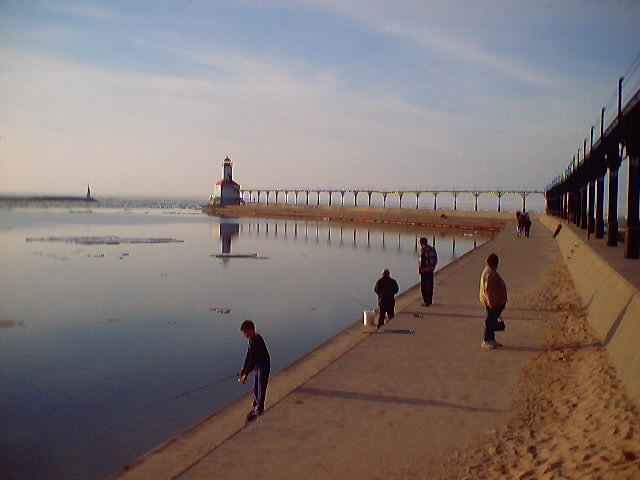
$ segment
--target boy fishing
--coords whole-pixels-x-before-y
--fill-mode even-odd
[[[263,413],[266,393],[270,371],[270,357],[266,345],[262,336],[255,331],[255,324],[250,320],[246,320],[241,324],[240,329],[244,335],[249,341],[249,345],[244,364],[238,382],[244,384],[247,380],[248,374],[255,370],[254,391],[253,409],[248,413],[246,418],[248,422],[255,420],[257,416]]]

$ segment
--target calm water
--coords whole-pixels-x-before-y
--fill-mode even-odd
[[[416,238],[425,235],[434,241],[440,257],[440,267],[488,239],[449,232],[444,236],[430,231],[369,231],[365,227],[264,220],[223,220],[190,210],[98,209],[89,210],[49,209],[0,209],[0,447],[0,478],[100,479],[252,388],[229,380],[175,399],[178,395],[239,371],[247,346],[238,328],[243,319],[253,319],[269,346],[275,373],[360,318],[365,305],[376,305],[372,287],[384,266],[389,268],[403,290],[416,283]],[[182,242],[102,244],[71,243],[81,237],[112,237],[131,239],[168,238]],[[259,254],[259,258],[215,258],[218,253]],[[25,241],[61,236],[71,241]]]

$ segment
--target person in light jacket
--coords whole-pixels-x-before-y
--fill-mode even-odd
[[[486,316],[484,334],[484,339],[480,347],[487,349],[495,349],[503,346],[495,340],[495,333],[498,319],[504,309],[507,302],[507,288],[505,283],[497,271],[499,260],[498,256],[492,252],[487,259],[487,264],[481,274],[479,298],[481,303],[486,307]]]

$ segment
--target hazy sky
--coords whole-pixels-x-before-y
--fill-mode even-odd
[[[234,160],[234,177],[243,187],[346,186],[401,188],[428,187],[543,187],[562,171],[598,119],[599,112],[614,92],[619,79],[640,51],[640,0],[420,0],[260,0],[231,1],[169,0],[58,1],[0,0],[0,192],[84,193],[89,182],[95,195],[130,194],[207,197],[221,176],[222,161],[227,154]]]

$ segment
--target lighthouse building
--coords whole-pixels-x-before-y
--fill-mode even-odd
[[[240,185],[232,180],[232,162],[230,158],[226,157],[223,162],[223,179],[216,183],[214,187],[214,192],[209,201],[210,205],[217,206],[238,205],[241,203],[240,190]]]

